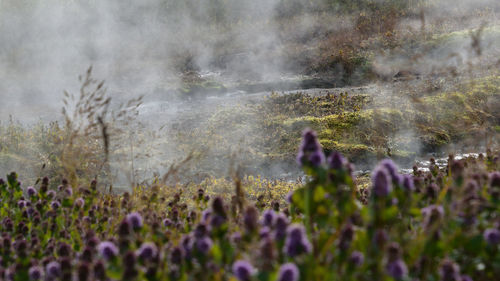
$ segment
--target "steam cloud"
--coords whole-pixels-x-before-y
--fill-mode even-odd
[[[295,73],[283,54],[283,44],[291,38],[283,38],[283,33],[296,39],[317,30],[319,35],[342,28],[353,28],[355,19],[339,14],[338,20],[321,14],[322,8],[334,6],[336,1],[318,0],[314,1],[304,0],[212,0],[72,1],[48,0],[43,1],[8,0],[0,2],[0,117],[4,121],[10,115],[25,122],[53,120],[60,113],[62,91],[79,89],[77,78],[89,65],[93,65],[95,77],[106,79],[108,88],[114,99],[122,100],[144,94],[146,103],[153,104],[163,99],[180,86],[180,72],[194,71],[228,84],[249,81],[274,81]],[[430,74],[440,65],[464,66],[473,56],[470,46],[470,37],[463,40],[450,43],[427,53],[416,62],[409,57],[418,54],[382,49],[375,59],[374,70],[380,74],[391,76],[400,69],[409,68],[424,74]],[[488,8],[493,18],[500,12],[500,4],[495,0],[440,0],[435,2],[431,9],[423,10],[427,27],[448,29],[447,19]],[[499,37],[496,32],[485,37],[483,48],[491,50],[482,57],[487,58],[498,54]],[[414,31],[421,28],[421,18],[410,17],[402,20],[399,28]],[[160,108],[163,124],[171,121],[181,109],[165,105]],[[479,16],[452,28],[458,30],[481,27],[483,17]],[[391,90],[382,89],[377,97],[381,102],[394,96]],[[314,45],[321,39],[304,37],[305,45]],[[196,105],[203,110],[210,110],[208,103]],[[314,12],[303,14],[296,11],[308,8]],[[288,19],[280,24],[275,21],[277,17]],[[414,134],[405,130],[404,135]]]

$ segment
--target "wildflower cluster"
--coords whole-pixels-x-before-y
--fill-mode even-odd
[[[226,200],[220,196],[210,196],[200,187],[194,196],[189,195],[186,202],[182,191],[166,197],[155,186],[150,189],[134,189],[132,194],[113,195],[99,192],[97,182],[90,183],[89,187],[73,187],[65,180],[57,189],[51,189],[48,177],[35,186],[24,187],[13,172],[5,181],[0,179],[0,278],[4,280],[264,280],[275,281],[326,280],[488,280],[500,273],[500,223],[498,216],[500,197],[500,175],[496,158],[491,154],[474,159],[456,160],[450,157],[447,168],[430,168],[428,172],[415,168],[413,175],[401,175],[392,160],[382,160],[373,171],[371,188],[361,196],[355,184],[352,165],[340,153],[334,152],[326,157],[313,131],[306,131],[298,159],[309,179],[304,186],[294,190],[288,197],[289,204],[276,201]]]

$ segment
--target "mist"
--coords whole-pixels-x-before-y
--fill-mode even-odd
[[[408,70],[422,77],[444,77],[440,87],[446,89],[470,71],[485,72],[485,62],[492,68],[498,58],[500,38],[495,28],[500,10],[500,4],[493,0],[432,1],[429,5],[418,6],[429,1],[409,1],[413,12],[394,21],[393,30],[431,41],[425,36],[430,29],[463,32],[463,37],[434,44],[416,44],[409,39],[400,49],[381,44],[373,56],[369,70],[363,65],[330,64],[324,50],[333,49],[335,54],[348,50],[338,38],[352,36],[350,44],[363,48],[369,38],[359,30],[363,19],[356,10],[342,1],[268,0],[242,1],[199,0],[87,1],[0,1],[0,117],[4,124],[10,116],[24,124],[62,120],[61,114],[63,90],[76,93],[81,85],[77,78],[92,65],[94,78],[104,79],[108,94],[117,104],[144,95],[143,104],[139,107],[137,122],[127,129],[131,132],[156,133],[155,141],[136,150],[147,156],[137,165],[151,174],[162,174],[173,160],[177,161],[190,152],[190,147],[183,148],[185,142],[172,139],[159,143],[158,139],[167,139],[166,132],[174,127],[183,127],[190,139],[206,127],[222,139],[227,148],[224,154],[208,154],[230,163],[235,152],[240,152],[239,161],[246,164],[245,151],[250,150],[254,140],[265,137],[253,127],[239,124],[210,128],[210,121],[216,111],[240,114],[239,118],[256,118],[245,112],[245,105],[255,103],[250,96],[265,96],[273,90],[279,92],[304,89],[304,79],[316,79],[310,88],[366,86],[376,105],[396,100],[412,107],[412,101],[399,93],[403,87],[417,89],[427,80],[423,79],[404,84],[391,84],[393,76],[401,70]],[[201,84],[208,81],[216,86],[214,91],[224,95],[199,99],[195,96],[181,97],[186,84]],[[284,174],[294,163],[253,163],[249,171],[265,170],[270,174]],[[415,139],[416,132],[406,129],[394,135],[394,139]],[[352,4],[365,14],[372,10],[363,0]],[[419,141],[410,141],[405,148],[415,152],[422,150]],[[383,79],[379,81],[358,79],[365,71]],[[231,168],[229,163],[217,167],[217,173],[223,174]],[[480,38],[480,49],[473,46],[473,34]],[[204,143],[199,150],[211,150],[211,143]],[[376,4],[388,5],[395,1],[380,1]],[[129,175],[117,175],[123,183]],[[195,94],[206,94],[203,87]],[[213,139],[213,145],[220,145],[220,140]],[[329,82],[322,86],[316,81]],[[258,120],[245,120],[246,124]]]
[[[215,11],[219,1],[79,1],[3,1],[0,5],[0,69],[3,79],[0,90],[2,99],[7,105],[2,110],[2,118],[14,113],[20,119],[19,114],[31,110],[30,106],[43,104],[45,111],[58,111],[61,106],[60,102],[62,89],[74,89],[78,86],[76,77],[92,64],[96,76],[105,79],[109,88],[117,98],[130,95],[151,94],[155,90],[166,96],[168,90],[178,88],[179,72],[188,70],[209,71],[216,70],[216,59],[226,54],[216,54],[223,49],[232,51],[224,63],[225,72],[233,76],[243,73],[254,79],[269,77],[270,73],[280,74],[279,65],[265,59],[265,55],[277,42],[273,29],[265,25],[273,16],[274,1],[253,1],[251,5],[243,1],[233,1],[224,11]]]

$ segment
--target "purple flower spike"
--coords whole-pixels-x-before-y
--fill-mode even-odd
[[[278,281],[298,281],[300,277],[300,275],[298,267],[293,263],[287,263],[285,264],[284,264],[280,267]]]
[[[276,219],[275,227],[275,231],[276,239],[280,240],[284,238],[285,238],[287,229],[289,222],[288,218],[282,213],[279,213]]]
[[[427,207],[426,207],[421,210],[423,217],[424,215],[423,226],[426,230],[444,217],[444,208],[440,205],[431,205]]]
[[[446,259],[447,260],[444,260],[439,269],[439,274],[441,278],[441,280],[462,280],[460,274],[460,268],[457,264],[450,260]]]
[[[75,203],[76,207],[81,208],[83,207],[85,202],[84,203],[84,199],[80,197],[81,198],[77,198],[75,201]]]
[[[184,249],[178,246],[174,247],[170,254],[170,261],[174,264],[181,264],[185,256],[185,254]]]
[[[360,266],[362,265],[364,261],[364,257],[363,253],[362,253],[358,251],[353,251],[349,259],[350,263],[351,263],[356,266]]]
[[[139,249],[137,251],[137,256],[144,260],[149,260],[155,258],[158,252],[158,250],[155,244],[153,243],[143,243]]]
[[[53,199],[51,198],[55,198],[56,194],[57,193],[53,190],[49,190],[47,193],[47,197]]]
[[[253,267],[249,262],[242,260],[238,260],[233,264],[232,269],[233,273],[237,278],[238,280],[242,281],[246,281],[250,280],[252,275],[255,273],[255,269]]]
[[[406,264],[400,259],[397,260],[389,263],[386,268],[388,274],[392,277],[397,280],[401,280],[402,279],[408,274],[408,270]]]
[[[399,179],[398,175],[398,168],[396,165],[392,160],[387,158],[387,159],[382,160],[379,164],[380,166],[384,166],[386,168],[390,175],[393,182],[397,183]]]
[[[185,254],[186,257],[189,258],[192,250],[193,248],[193,244],[194,242],[191,236],[189,235],[183,235],[181,239],[181,244],[184,250]]]
[[[383,197],[388,196],[391,191],[392,191],[392,187],[391,180],[389,176],[389,173],[385,167],[385,166],[379,164],[375,169],[372,175],[372,179],[373,191],[374,195],[378,197]]]
[[[50,203],[52,209],[55,210],[60,209],[58,208],[62,205],[57,201],[52,201],[51,204]]]
[[[265,210],[262,214],[261,224],[265,226],[272,227],[274,224],[276,220],[276,213],[271,209],[267,210]]]
[[[166,227],[170,227],[172,225],[172,221],[168,218],[165,218],[163,221],[163,225]]]
[[[402,180],[402,184],[405,190],[410,191],[414,191],[414,189],[415,189],[413,176],[409,175],[404,175]]]
[[[26,205],[26,201],[24,200],[19,200],[17,203],[18,207],[21,209],[23,209]]]
[[[133,212],[127,215],[127,220],[134,229],[137,229],[142,227],[143,225],[143,220],[141,215],[137,212]]]
[[[263,227],[259,230],[259,237],[262,239],[266,238],[270,238],[271,233],[271,229],[269,227],[265,226]]]
[[[212,214],[212,210],[210,209],[205,209],[202,213],[202,222],[208,223],[210,218]]]
[[[210,250],[211,249],[213,244],[212,240],[208,237],[203,237],[196,240],[196,249],[203,254],[207,254]]]
[[[98,244],[98,251],[99,253],[104,259],[109,260],[117,256],[119,252],[118,248],[111,242],[107,241],[105,241]]]
[[[316,150],[318,151],[314,151],[309,157],[309,162],[315,167],[319,166],[323,163],[325,162],[325,156],[322,150]]]
[[[500,189],[500,172],[496,171],[498,172],[493,172],[489,174],[489,181],[490,187],[499,187]]]
[[[500,230],[492,228],[488,229],[486,229],[483,234],[484,239],[491,245],[496,245],[500,243]]]
[[[67,187],[64,191],[67,196],[71,196],[73,195],[73,191],[71,187]]]
[[[43,276],[43,268],[39,266],[33,266],[29,269],[28,273],[30,280],[41,280]]]
[[[48,277],[54,279],[61,275],[61,267],[59,263],[55,261],[52,262],[48,263],[46,267],[46,273]]]
[[[287,236],[285,241],[285,245],[284,249],[286,254],[291,257],[294,257],[303,253],[310,253],[312,249],[311,245],[307,238],[304,227],[298,224],[291,224],[287,229]]]
[[[27,186],[27,192],[28,196],[35,196],[37,192],[35,188],[33,186],[29,186],[28,188]]]
[[[330,169],[332,169],[339,170],[344,169],[348,162],[343,156],[340,152],[335,151],[328,157],[327,162]]]
[[[205,224],[203,223],[199,223],[195,228],[193,232],[195,238],[201,238],[207,235],[208,235],[209,231],[209,227]]]
[[[325,156],[318,140],[315,132],[309,129],[305,129],[303,133],[303,137],[299,152],[297,156],[297,160],[298,164],[302,166],[308,164],[316,167],[322,164],[325,160]]]

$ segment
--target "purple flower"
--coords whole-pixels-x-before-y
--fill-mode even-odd
[[[384,197],[388,195],[392,190],[392,186],[388,171],[387,170],[384,165],[379,164],[375,169],[372,175],[372,183],[373,187],[372,187],[374,195],[378,197]]]
[[[170,254],[170,261],[174,264],[181,264],[183,259],[184,259],[185,255],[184,249],[181,247],[177,246],[173,248]]]
[[[28,196],[35,196],[37,192],[35,188],[33,186],[29,186],[28,188],[27,186],[27,192]]]
[[[384,159],[378,164],[381,166],[385,167],[387,170],[388,171],[393,183],[395,184],[399,184],[401,183],[401,179],[398,172],[398,169],[395,163],[390,159]]]
[[[431,214],[434,212],[436,212],[440,217],[444,216],[444,210],[442,206],[440,205],[430,205],[426,207],[421,209],[422,215],[427,216],[433,215]]]
[[[423,208],[421,211],[424,217],[423,224],[423,226],[426,230],[437,222],[439,222],[444,216],[444,210],[442,206],[438,205],[430,205],[430,206]]]
[[[321,165],[324,161],[325,163],[325,156],[322,150],[316,150],[318,151],[314,151],[309,157],[309,161],[312,165],[316,167]]]
[[[298,224],[291,224],[287,229],[287,236],[285,242],[285,248],[284,246],[285,253],[291,257],[294,257],[303,253],[307,253],[311,252],[312,248],[310,243],[307,238],[304,227]]]
[[[210,224],[211,226],[216,228],[221,226],[221,225],[225,223],[226,220],[225,217],[224,217],[220,215],[213,215],[212,217],[211,215]]]
[[[109,260],[117,256],[119,252],[118,248],[111,242],[107,241],[106,241],[99,243],[99,244],[97,248],[99,253],[104,259]]]
[[[260,239],[269,238],[271,234],[271,229],[269,227],[265,226],[263,227],[259,230],[259,237],[262,238]]]
[[[498,245],[496,244],[500,243],[500,230],[493,228],[489,228],[491,229],[486,229],[483,234],[484,239],[491,245]]]
[[[128,251],[123,255],[122,260],[123,264],[126,270],[128,269],[129,270],[134,268],[135,267],[136,259],[136,254],[132,251]]]
[[[102,280],[107,280],[106,277],[106,271],[104,263],[101,261],[97,261],[97,262],[94,266],[94,270],[93,268],[95,279]]]
[[[500,188],[500,172],[496,171],[489,174],[489,184],[491,188],[497,187],[495,188]]]
[[[125,217],[120,223],[118,227],[118,235],[122,237],[128,236],[131,232],[131,223]]]
[[[247,231],[249,232],[253,232],[257,229],[258,225],[259,212],[258,211],[254,206],[250,206],[246,208],[244,215],[243,221]]]
[[[362,253],[358,251],[353,251],[351,254],[350,259],[349,257],[349,262],[356,266],[360,266],[362,265],[364,261],[364,257],[363,253]]]
[[[453,160],[449,161],[449,163],[450,168],[452,177],[455,179],[459,179],[463,177],[464,168],[464,164],[463,161],[458,161]]]
[[[319,166],[325,161],[325,157],[322,149],[317,137],[316,133],[310,129],[305,129],[303,133],[302,143],[299,149],[299,152],[297,156],[297,161],[299,165],[311,165],[315,167]]]
[[[168,227],[172,225],[172,221],[168,218],[165,218],[163,221],[163,225],[166,227]]]
[[[147,242],[149,243],[143,243],[141,246],[137,251],[137,256],[144,260],[148,260],[152,259],[157,256],[158,250],[155,244],[153,243]]]
[[[210,209],[205,209],[202,213],[202,221],[206,223],[208,223],[210,218],[212,214],[212,210]]]
[[[62,205],[57,201],[52,201],[50,204],[51,208],[54,210],[60,209],[58,208]]]
[[[71,187],[67,187],[65,190],[65,194],[68,196],[72,196],[73,195],[73,191]]]
[[[194,242],[191,236],[189,235],[183,235],[181,239],[181,244],[184,250],[185,254],[186,257],[189,258],[191,254],[191,252],[193,248],[193,244]]]
[[[43,268],[39,266],[32,266],[31,268],[30,266],[28,273],[30,280],[41,280],[43,276]]]
[[[194,233],[194,237],[199,238],[201,238],[207,235],[208,235],[209,229],[207,225],[203,223],[199,223],[196,227],[193,232]]]
[[[237,232],[232,233],[231,238],[232,242],[237,244],[238,243],[240,242],[242,237],[240,232],[239,232],[235,231]]]
[[[63,256],[69,256],[71,254],[72,250],[71,246],[69,244],[62,242],[59,243],[58,251],[58,255],[62,257]]]
[[[85,202],[84,203],[84,199],[80,197],[81,198],[77,198],[75,201],[75,206],[79,207],[77,208],[81,208],[83,207]]]
[[[384,229],[377,229],[375,232],[373,239],[374,239],[374,243],[381,249],[382,249],[387,241],[388,241],[389,237],[387,233]]]
[[[11,266],[5,270],[5,279],[9,281],[15,281],[16,274],[16,270],[15,265],[13,265]]]
[[[436,198],[438,194],[440,189],[438,185],[435,183],[430,183],[426,188],[426,196],[430,197],[431,198]]]
[[[24,200],[19,200],[17,203],[18,207],[21,209],[23,209],[26,205],[26,201]]]
[[[403,260],[399,259],[398,260],[391,262],[386,266],[386,270],[388,274],[389,275],[394,278],[394,279],[399,280],[403,278],[408,274],[408,270],[406,265]]]
[[[462,280],[460,274],[460,268],[457,264],[450,260],[445,259],[447,260],[444,260],[439,269],[439,273],[441,280],[446,281],[460,281]]]
[[[255,273],[255,269],[253,267],[249,262],[242,260],[238,260],[233,264],[232,269],[233,273],[237,278],[238,280],[242,281],[246,281],[250,280],[252,275]]]
[[[328,157],[327,162],[330,169],[332,169],[339,170],[344,169],[348,162],[339,151],[335,151]]]
[[[53,190],[49,190],[47,193],[47,197],[53,199],[51,198],[55,198],[56,194],[57,193]]]
[[[203,254],[207,254],[210,250],[211,249],[213,244],[212,240],[208,237],[201,237],[203,238],[198,238],[196,241],[196,248],[199,252]]]
[[[298,281],[300,277],[300,275],[298,267],[293,263],[287,263],[280,266],[279,272],[278,281]]]
[[[221,196],[218,196],[213,200],[212,205],[212,209],[215,214],[221,216],[225,218],[226,216],[226,210],[225,206],[224,201]]]
[[[265,226],[272,227],[274,224],[276,220],[276,213],[271,209],[267,210],[265,210],[262,214],[261,224]]]
[[[48,277],[54,279],[58,277],[61,273],[61,267],[59,263],[55,261],[52,261],[46,265],[46,273]]]
[[[405,190],[410,191],[414,191],[415,188],[414,183],[413,176],[409,175],[404,175],[403,177],[402,184]]]
[[[352,239],[353,241],[354,233],[354,229],[352,225],[351,224],[347,224],[341,231],[340,237],[338,245],[341,250],[347,250],[350,246]]]
[[[288,218],[282,213],[279,213],[277,216],[275,226],[275,231],[276,239],[280,240],[284,238],[285,238],[287,229],[289,222]]]
[[[473,280],[470,276],[466,275],[462,275],[461,277],[461,281],[473,281]]]
[[[134,229],[137,229],[142,227],[143,225],[143,220],[141,215],[137,212],[133,212],[129,214],[128,214],[126,218],[127,220]]]

